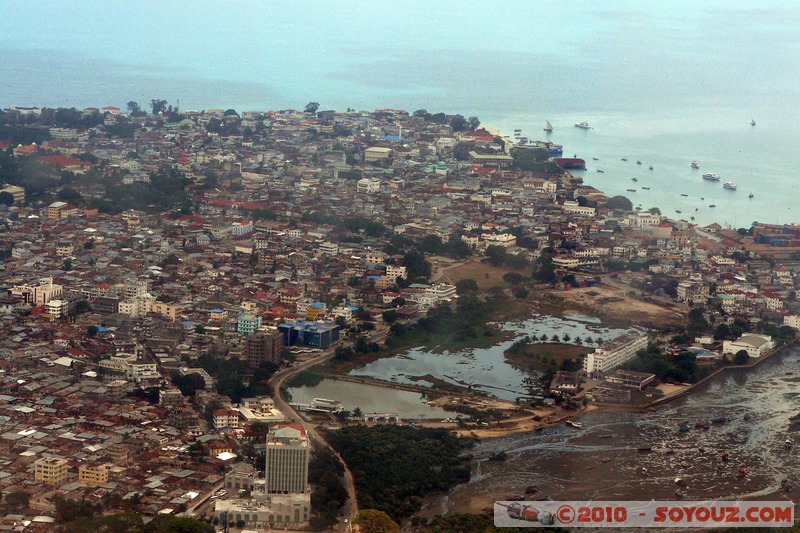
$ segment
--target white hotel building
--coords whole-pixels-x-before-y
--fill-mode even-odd
[[[584,360],[584,370],[588,375],[593,376],[607,372],[620,366],[635,357],[636,352],[647,347],[648,341],[647,336],[641,335],[634,333],[630,333],[621,336],[615,339],[605,343],[600,347],[596,349],[594,353],[587,354]]]

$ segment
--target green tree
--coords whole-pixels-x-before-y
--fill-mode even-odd
[[[30,500],[30,496],[27,492],[21,491],[15,491],[6,495],[5,500],[6,506],[13,510],[20,510],[28,507]]]
[[[183,396],[195,397],[196,391],[205,389],[205,380],[199,373],[193,372],[182,376],[178,380],[177,385]]]
[[[385,513],[381,511],[373,509],[362,509],[353,520],[353,524],[358,526],[358,530],[363,533],[400,533],[400,527]]]
[[[14,197],[11,193],[4,191],[0,193],[0,205],[5,205],[9,206],[13,205],[14,201]]]
[[[141,108],[139,104],[135,101],[132,100],[127,103],[127,108],[129,112],[129,114],[134,115],[138,114],[141,112]]]
[[[468,123],[471,130],[474,131],[477,129],[480,124],[480,119],[476,116],[470,116],[467,120]]]
[[[739,350],[734,357],[734,363],[738,365],[742,365],[747,364],[750,360],[750,356],[746,350]]]
[[[150,103],[151,108],[153,115],[157,115],[166,111],[167,101],[163,99],[152,99]]]
[[[62,268],[65,272],[70,272],[73,268],[73,264],[71,258],[66,258],[63,263]]]
[[[631,201],[627,198],[623,196],[619,195],[611,198],[606,201],[606,207],[610,209],[617,209],[622,210],[629,211],[633,209],[633,205]]]
[[[456,290],[459,295],[471,293],[474,293],[478,291],[478,286],[475,280],[467,278],[460,280],[455,283]]]
[[[86,328],[86,332],[88,336],[92,337],[96,336],[99,331],[99,328],[95,325],[91,325]]]
[[[385,324],[393,324],[399,317],[398,313],[394,310],[387,310],[382,313],[382,317]]]
[[[318,102],[313,102],[313,101],[306,104],[304,111],[304,113],[309,114],[316,114],[317,110],[319,109],[320,105]]]

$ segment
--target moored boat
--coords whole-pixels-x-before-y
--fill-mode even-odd
[[[707,172],[702,175],[703,179],[704,179],[712,181],[717,181],[721,180],[719,175],[715,173]]]
[[[734,182],[729,182],[731,181],[727,182],[724,182],[723,187],[725,189],[732,190],[736,190],[737,186]]]
[[[697,161],[692,161],[691,166],[694,169],[699,169],[700,167],[700,163]]]
[[[550,133],[553,131],[553,127],[549,121],[548,119],[546,122],[546,127],[545,125],[544,131]]]
[[[583,129],[591,129],[591,127],[588,122],[589,121],[582,121],[580,122],[575,124],[575,128],[576,127]]]
[[[636,189],[625,189],[629,192],[636,192]]]
[[[565,423],[568,426],[579,429],[582,428],[582,424],[581,423],[570,420],[566,420]]]

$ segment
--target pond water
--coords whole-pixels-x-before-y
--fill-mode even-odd
[[[528,335],[570,335],[573,339],[577,337],[609,340],[632,330],[604,327],[598,318],[577,314],[561,316],[535,315],[524,321],[502,323],[501,329],[513,333],[513,338],[488,348],[463,350],[458,352],[439,352],[419,347],[391,357],[380,359],[349,372],[352,376],[362,376],[409,384],[432,385],[429,381],[413,379],[428,375],[452,384],[471,387],[475,390],[487,393],[501,399],[510,400],[526,396],[528,391],[527,380],[536,377],[537,373],[516,368],[505,360],[504,352],[518,339]]]
[[[315,398],[327,398],[341,401],[345,409],[351,411],[358,407],[365,413],[397,413],[402,419],[438,419],[452,417],[456,414],[451,413],[439,407],[427,405],[421,393],[393,389],[379,386],[344,381],[333,379],[323,379],[320,383],[314,386],[303,386],[289,389],[293,402],[304,403],[309,403]]]

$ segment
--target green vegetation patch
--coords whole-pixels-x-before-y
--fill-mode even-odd
[[[326,433],[325,438],[342,456],[353,474],[360,507],[381,510],[397,521],[412,515],[421,508],[423,496],[435,491],[445,491],[460,483],[467,482],[470,477],[469,457],[462,456],[463,451],[470,444],[470,439],[460,439],[444,429],[422,428],[389,425],[368,427],[361,424]]]

